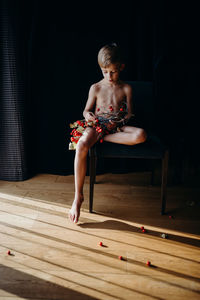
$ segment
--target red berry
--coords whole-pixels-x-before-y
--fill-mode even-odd
[[[98,245],[103,246],[103,243],[101,242],[98,243],[100,244]]]
[[[120,111],[123,111],[123,108],[120,108]]]
[[[100,111],[100,108],[97,108],[97,111]]]
[[[149,262],[148,260],[146,263],[147,266],[150,266],[151,264],[150,260]]]
[[[103,143],[103,139],[100,139],[100,143]]]
[[[124,258],[121,256],[118,257],[120,261],[121,260]]]
[[[142,231],[144,228],[144,226],[141,226]]]
[[[144,229],[142,229],[142,232],[145,233],[147,231]]]
[[[10,249],[9,251],[8,249],[7,254],[10,255],[11,253]]]

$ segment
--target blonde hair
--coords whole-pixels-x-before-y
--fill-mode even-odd
[[[111,64],[118,64],[122,63],[121,55],[120,50],[116,43],[112,43],[112,44],[105,45],[105,46],[101,48],[98,54],[98,63],[100,67],[106,67],[110,65]]]

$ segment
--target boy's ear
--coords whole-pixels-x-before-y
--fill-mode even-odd
[[[123,62],[120,67],[120,71],[121,71],[125,68],[125,64]]]

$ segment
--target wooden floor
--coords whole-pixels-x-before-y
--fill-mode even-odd
[[[168,214],[160,216],[160,186],[149,186],[150,176],[147,172],[142,174],[107,174],[97,176],[97,183],[95,187],[94,205],[95,213],[88,213],[88,177],[85,186],[85,201],[82,208],[80,222],[76,225],[69,222],[67,215],[73,199],[73,176],[62,176],[42,174],[23,182],[12,182],[0,181],[0,299],[82,299],[196,299],[200,299],[200,209],[200,189],[196,188],[173,186],[168,188],[167,210]],[[167,239],[160,237],[164,233],[168,235]],[[151,261],[151,266],[146,265],[147,261]],[[147,230],[144,234],[141,225]],[[12,255],[6,254],[9,249]],[[98,245],[102,242],[103,246]]]

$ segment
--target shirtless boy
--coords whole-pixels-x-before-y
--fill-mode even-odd
[[[129,145],[133,145],[144,142],[146,139],[146,134],[144,129],[126,125],[121,126],[119,131],[113,130],[120,124],[108,118],[110,114],[117,113],[124,102],[126,104],[127,112],[122,121],[124,125],[128,119],[132,116],[132,96],[133,92],[130,85],[120,80],[119,76],[124,67],[123,61],[121,60],[119,47],[115,44],[110,44],[101,48],[98,54],[98,63],[102,71],[103,79],[90,87],[88,99],[84,110],[83,115],[86,121],[95,121],[96,118],[102,115],[107,115],[108,117],[107,134],[103,136],[103,141]],[[102,139],[102,134],[97,131],[92,127],[87,127],[84,133],[79,140],[77,144],[74,166],[75,178],[75,194],[73,203],[69,213],[69,217],[72,222],[77,223],[80,215],[80,210],[83,200],[84,202],[83,189],[84,181],[86,173],[87,161],[87,155],[90,148],[100,139]]]

